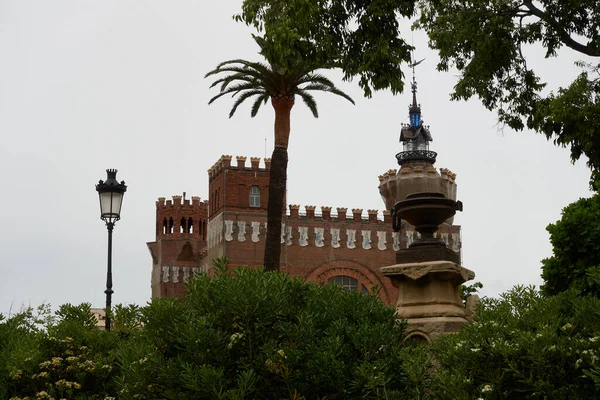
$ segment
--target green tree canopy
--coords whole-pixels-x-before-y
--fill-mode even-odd
[[[453,67],[459,71],[460,76],[451,97],[455,99],[467,99],[477,95],[485,107],[498,113],[499,121],[518,131],[527,127],[543,134],[557,145],[570,146],[572,162],[585,155],[589,158],[588,165],[592,171],[592,179],[596,180],[600,175],[600,78],[597,61],[600,56],[600,3],[596,0],[563,1],[547,0],[536,1],[528,0],[432,0],[420,2],[421,16],[416,26],[425,29],[430,38],[430,45],[440,53],[439,70],[446,71]],[[541,93],[546,85],[530,67],[522,51],[523,46],[532,44],[544,47],[547,57],[555,57],[559,49],[567,47],[581,54],[587,61],[578,64],[583,70],[567,88],[561,88],[546,96]]]
[[[242,11],[236,19],[256,28],[269,45],[262,48],[262,54],[270,63],[283,72],[300,64],[316,65],[323,69],[339,68],[343,72],[345,81],[358,77],[360,86],[368,98],[372,95],[373,90],[389,89],[394,93],[402,92],[404,83],[401,63],[410,61],[410,50],[413,48],[402,39],[399,30],[399,17],[410,17],[414,15],[414,1],[382,0],[243,0]]]
[[[542,277],[545,282],[541,290],[548,295],[554,295],[572,288],[582,294],[590,294],[600,297],[600,193],[588,198],[582,198],[564,208],[562,212],[562,218],[554,224],[548,225],[547,229],[550,234],[550,240],[553,247],[553,256],[542,261]]]

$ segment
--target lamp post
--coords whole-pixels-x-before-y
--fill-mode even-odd
[[[105,293],[106,295],[106,314],[105,327],[107,331],[110,331],[111,324],[110,323],[111,297],[113,292],[112,287],[112,233],[114,225],[120,218],[120,213],[123,197],[127,187],[124,181],[118,182],[116,178],[117,169],[107,169],[107,181],[100,180],[96,187],[99,197],[101,213],[101,219],[105,222],[108,232],[108,251],[107,274],[107,280]]]

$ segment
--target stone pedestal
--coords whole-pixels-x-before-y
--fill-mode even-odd
[[[396,307],[398,317],[408,321],[407,335],[410,339],[431,341],[443,334],[457,332],[468,322],[465,311],[460,298],[459,287],[462,283],[475,278],[474,272],[450,261],[428,261],[424,262],[398,264],[381,268],[382,274],[390,278],[399,289],[399,295]]]

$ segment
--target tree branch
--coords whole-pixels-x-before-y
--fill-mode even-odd
[[[523,3],[531,13],[531,14],[536,16],[552,27],[558,34],[562,42],[568,47],[583,54],[594,57],[600,57],[600,50],[591,47],[580,43],[575,40],[561,27],[559,23],[542,10],[533,5],[533,0],[525,0]]]

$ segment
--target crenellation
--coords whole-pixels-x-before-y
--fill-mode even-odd
[[[305,206],[306,216],[306,218],[310,219],[314,219],[315,217],[315,212],[316,206]]]
[[[299,219],[299,213],[300,205],[291,204],[289,205],[290,213],[289,218],[292,219]]]
[[[245,169],[245,165],[247,158],[248,157],[242,156],[236,156],[237,163],[237,167],[239,170],[243,170]]]
[[[264,158],[265,169],[266,171],[270,171],[271,167],[271,158]]]
[[[361,222],[362,220],[362,213],[363,209],[359,208],[354,208],[356,209],[352,209],[353,217],[353,221],[357,222]]]
[[[378,215],[378,210],[376,209],[368,209],[367,211],[368,215],[368,219],[370,223],[376,223],[378,222],[377,213]]]
[[[222,155],[220,161],[221,161],[221,165],[223,169],[229,169],[231,166],[232,156],[230,155]]]
[[[339,207],[337,208],[336,208],[338,216],[338,220],[339,220],[343,221],[347,219],[347,208],[343,207]]]
[[[261,158],[259,157],[252,157],[250,158],[251,162],[251,169],[254,171],[258,171]]]
[[[332,207],[326,206],[321,206],[322,219],[326,221],[331,220],[331,211]]]
[[[387,224],[391,224],[392,220],[391,216],[391,212],[388,210],[384,210],[383,213],[383,218],[384,218],[383,222]]]

